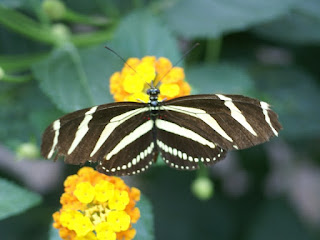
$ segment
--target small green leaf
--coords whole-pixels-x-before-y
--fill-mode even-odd
[[[21,213],[34,206],[37,205],[41,202],[41,196],[37,194],[20,187],[15,184],[4,179],[0,179],[0,220]]]
[[[225,63],[220,64],[206,64],[193,66],[186,69],[186,77],[189,83],[192,85],[193,93],[198,94],[226,93],[227,94],[243,94],[247,93],[252,90],[253,84],[250,77],[245,70],[237,66],[231,64]]]
[[[158,18],[146,11],[136,10],[122,20],[115,32],[114,39],[107,45],[116,51],[125,58],[132,57],[136,57],[140,58],[149,55],[160,57],[161,56],[169,58],[172,61],[177,61],[180,57],[176,40],[166,27],[162,24]]]
[[[136,229],[136,234],[135,239],[144,240],[153,240],[154,238],[154,220],[151,202],[143,195],[141,193],[141,197],[139,202],[137,202],[136,207],[138,207],[140,211],[141,216],[137,223],[132,226]]]
[[[180,1],[182,0],[170,4],[163,14],[163,18],[173,30],[182,35],[189,38],[200,37],[207,37],[216,38],[225,33],[248,29],[248,28],[260,23],[272,20],[288,12],[289,10],[297,0],[284,0],[280,1],[276,0],[244,0],[240,1],[236,0],[231,0],[227,1],[223,0],[197,0],[199,1],[190,0]]]
[[[254,32],[260,36],[273,40],[294,44],[319,44],[320,40],[320,33],[319,29],[320,21],[320,1],[316,0],[309,0],[307,1],[300,1],[290,13],[281,18],[260,26],[254,29]]]
[[[119,70],[114,63],[113,56],[105,50],[103,46],[99,46],[81,50],[79,50],[69,43],[60,48],[54,50],[48,59],[34,65],[33,70],[35,76],[40,82],[41,87],[45,93],[49,96],[59,109],[68,112],[99,104],[103,104],[112,101],[109,91],[109,78],[115,70]]]

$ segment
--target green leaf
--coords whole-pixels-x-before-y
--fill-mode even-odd
[[[260,210],[257,215],[254,219],[251,227],[248,234],[244,239],[253,240],[271,240],[269,239],[278,240],[288,239],[295,240],[308,240],[313,239],[309,235],[304,227],[298,220],[298,218],[290,206],[286,202],[277,200],[265,202],[262,206]]]
[[[141,216],[137,223],[132,226],[136,229],[136,234],[135,239],[144,240],[153,240],[154,238],[154,220],[151,202],[143,195],[141,193],[141,197],[139,202],[137,202],[136,207],[138,207],[140,211]]]
[[[280,1],[276,0],[241,0],[243,1],[233,0],[226,1],[224,0],[200,0],[196,1],[192,0],[180,0],[170,4],[163,14],[163,18],[173,30],[185,37],[191,38],[198,37],[207,37],[216,38],[225,33],[248,29],[248,28],[260,23],[272,20],[288,12],[289,8],[298,0],[284,0]]]
[[[115,72],[120,70],[123,64],[114,54],[105,50],[103,46],[99,46],[81,50],[77,49],[72,44],[68,44],[54,50],[49,57],[40,63],[34,65],[33,70],[35,76],[40,82],[41,86],[44,91],[61,110],[68,112],[95,105],[109,102],[113,100],[109,92],[109,78]],[[114,39],[107,45],[124,57],[142,57],[146,55],[164,56],[174,60],[180,59],[177,45],[175,39],[170,35],[169,31],[160,24],[159,20],[148,13],[137,10],[122,20],[114,34]]]
[[[260,26],[254,29],[254,32],[258,35],[272,40],[279,41],[287,43],[296,44],[319,44],[320,40],[320,31],[319,27],[320,23],[320,1],[316,0],[309,0],[307,1],[300,1],[290,13],[281,18]]]
[[[11,216],[16,215],[23,212],[32,207],[38,205],[41,201],[41,196],[37,194],[20,187],[15,184],[4,179],[0,179],[0,220],[4,219]]]
[[[114,57],[105,50],[103,46],[99,46],[81,50],[79,50],[72,45],[68,44],[60,48],[54,50],[48,58],[40,63],[34,64],[33,69],[36,78],[40,81],[41,88],[49,96],[59,109],[68,112],[99,104],[103,104],[112,101],[109,91],[109,77],[115,72],[117,67],[114,63]]]
[[[166,57],[173,61],[177,61],[180,57],[176,40],[166,27],[162,24],[158,18],[146,11],[136,10],[127,16],[120,22],[118,27],[115,31],[114,39],[107,45],[125,58],[132,57],[136,57],[140,58],[149,55],[160,57],[161,56]]]
[[[259,81],[257,85],[263,92],[269,95],[270,101],[266,100],[272,105],[272,107],[279,115],[280,121],[284,128],[281,134],[292,140],[302,138],[311,138],[318,137],[320,130],[320,112],[316,110],[314,104],[320,102],[320,90],[312,76],[301,70],[290,68],[273,68],[271,69],[264,69],[256,70],[254,77]],[[296,127],[298,126],[304,126],[302,127]]]
[[[32,139],[40,139],[42,132],[46,126],[48,124],[52,121],[53,117],[57,117],[62,114],[59,114],[50,102],[48,98],[40,91],[35,81],[17,84],[0,83],[0,103],[1,107],[0,116],[0,142],[14,150],[19,145],[24,142],[28,142]]]
[[[222,63],[220,64],[207,64],[197,65],[190,67],[186,69],[186,77],[188,81],[192,86],[193,93],[198,94],[226,93],[227,94],[245,94],[253,89],[253,84],[251,79],[247,72],[241,68],[227,63]]]

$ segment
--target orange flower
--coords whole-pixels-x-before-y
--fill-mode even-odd
[[[100,173],[89,167],[83,167],[78,172],[78,174],[70,176],[64,181],[65,191],[60,200],[62,207],[60,211],[53,213],[53,227],[59,229],[60,238],[67,240],[80,239],[96,240],[111,239],[123,239],[130,240],[134,238],[136,231],[132,228],[132,224],[137,222],[140,217],[140,211],[135,205],[140,198],[140,191],[135,188],[130,188],[125,184],[123,180],[117,177],[111,177]]]
[[[149,96],[145,93],[151,84],[159,86],[160,93],[159,100],[167,99],[167,100],[178,97],[188,95],[190,94],[191,89],[188,83],[184,79],[185,77],[183,68],[179,67],[173,67],[171,62],[167,58],[161,57],[157,59],[153,56],[146,56],[140,60],[136,58],[129,58],[123,68],[121,72],[115,72],[110,78],[110,92],[113,94],[115,101],[139,101],[148,102]]]

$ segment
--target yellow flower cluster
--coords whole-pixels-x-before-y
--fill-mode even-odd
[[[78,172],[78,174],[69,176],[64,182],[65,190],[60,200],[62,207],[59,211],[53,214],[54,221],[53,226],[59,230],[60,237],[65,240],[114,240],[118,239],[125,240],[130,240],[134,238],[136,232],[131,223],[136,223],[140,216],[140,211],[135,205],[140,198],[140,191],[134,187],[130,188],[125,184],[123,180],[117,177],[111,177],[100,173],[89,167],[83,167]]]
[[[154,87],[160,82],[159,90],[160,90],[159,100],[167,99],[167,100],[178,97],[188,95],[190,94],[191,89],[188,83],[184,79],[185,77],[183,68],[179,67],[173,67],[171,62],[167,58],[161,57],[157,59],[153,56],[146,56],[141,59],[135,58],[129,58],[123,68],[121,72],[114,73],[110,78],[110,92],[113,94],[115,101],[139,101],[148,102],[149,97],[146,93],[146,91],[150,86],[152,82]]]

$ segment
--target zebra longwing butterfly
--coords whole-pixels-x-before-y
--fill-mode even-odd
[[[206,165],[211,165],[224,158],[228,150],[235,150],[247,148],[267,141],[270,137],[278,135],[278,131],[282,128],[277,118],[277,114],[270,109],[267,103],[251,98],[240,95],[224,95],[220,94],[204,95],[192,95],[173,99],[166,101],[158,101],[158,96],[160,92],[157,88],[151,87],[147,92],[149,96],[149,103],[129,102],[122,102],[100,105],[70,113],[53,122],[44,132],[42,141],[41,152],[44,157],[50,159],[56,153],[56,158],[60,155],[65,156],[65,162],[71,164],[83,164],[88,161],[97,164],[97,170],[110,175],[133,175],[144,171],[157,159],[159,152],[163,159],[170,167],[183,170],[192,170],[198,168],[200,162]]]

